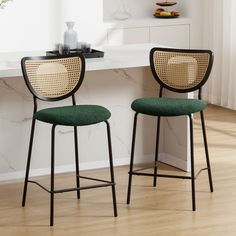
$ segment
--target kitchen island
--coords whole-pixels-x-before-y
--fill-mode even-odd
[[[159,87],[153,78],[149,66],[149,50],[156,45],[152,44],[138,44],[134,45],[112,46],[104,47],[105,54],[104,58],[86,59],[86,72],[84,81],[80,89],[76,94],[77,104],[96,104],[105,106],[111,111],[112,115],[110,119],[114,160],[115,165],[122,165],[129,164],[134,111],[131,110],[130,105],[134,99],[147,96],[157,96]],[[23,177],[26,163],[31,121],[33,110],[32,96],[25,86],[20,67],[20,59],[24,56],[35,56],[45,55],[45,52],[26,52],[0,53],[0,105],[1,109],[0,118],[0,180],[6,180]],[[160,160],[184,170],[189,170],[188,160],[187,121],[186,117],[163,119],[160,146]],[[81,169],[89,169],[106,167],[108,154],[104,124],[100,124],[88,127],[79,127],[79,151]],[[31,176],[37,176],[49,174],[50,158],[50,125],[37,121],[33,151]],[[135,154],[137,162],[150,162],[154,160],[155,143],[156,117],[139,116],[138,125],[137,141]],[[57,173],[72,171],[75,169],[74,160],[73,135],[73,129],[69,127],[58,126],[56,136],[56,169]],[[39,109],[50,106],[71,105],[71,98],[60,102],[53,103],[45,102],[39,102]],[[172,93],[167,96],[174,96]]]

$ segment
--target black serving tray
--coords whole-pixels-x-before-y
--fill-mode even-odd
[[[76,49],[74,50],[70,50],[69,52],[65,52],[62,54],[60,54],[58,50],[48,51],[46,52],[46,56],[52,56],[67,55],[71,56],[74,55],[74,56],[82,54],[85,58],[99,58],[104,57],[104,52],[102,51],[97,50],[93,49],[91,49],[91,51]]]

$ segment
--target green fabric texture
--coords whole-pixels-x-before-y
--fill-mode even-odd
[[[74,106],[68,106],[51,108],[43,109],[35,113],[34,118],[41,121],[48,123],[59,125],[72,126],[82,126],[94,124],[99,123],[105,121],[110,118],[111,114],[109,110],[108,110],[104,107],[96,105],[78,105]]]
[[[131,108],[138,113],[147,114],[147,115],[156,116],[174,116],[189,115],[193,113],[201,111],[206,108],[207,104],[204,101],[195,99],[191,99],[171,98],[166,98],[146,97],[148,98],[143,98],[137,99],[132,103]]]

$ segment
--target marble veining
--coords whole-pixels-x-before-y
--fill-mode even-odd
[[[5,163],[10,171],[12,171],[16,172],[17,171],[16,168],[14,168],[8,159],[0,152],[0,157],[1,161]]]
[[[75,132],[72,130],[66,130],[66,131],[59,129],[61,130],[59,130],[56,132],[60,135],[65,135],[70,134]]]
[[[21,91],[20,91],[13,86],[8,82],[7,83],[6,79],[0,78],[0,82],[4,85],[2,87],[0,84],[0,88],[1,87],[8,89],[8,90],[17,94],[27,101],[31,101],[31,99],[26,94]]]
[[[80,89],[76,94],[77,104],[95,104],[104,106],[110,110],[112,115],[109,121],[111,128],[113,154],[115,163],[129,164],[130,158],[131,143],[134,113],[130,107],[131,104],[134,99],[147,96],[156,96],[158,93],[158,87],[148,67],[140,67],[138,68],[103,70],[86,72],[85,78]],[[22,78],[16,77],[17,78],[0,79],[0,128],[1,132],[0,139],[0,180],[2,175],[11,177],[11,172],[24,173],[27,156],[33,108],[32,96],[26,87]],[[104,163],[99,166],[107,166],[108,157],[107,136],[105,123],[85,127],[78,127],[80,164],[96,168],[95,162]],[[146,162],[154,157],[155,145],[156,118],[139,115],[138,122],[137,140],[135,154],[139,162]],[[50,139],[51,125],[40,122],[36,122],[35,134],[31,166],[35,173],[40,169],[50,168]],[[69,127],[58,126],[56,130],[56,165],[59,167],[74,165],[74,141],[73,128]],[[174,149],[178,146],[181,150],[177,152],[177,158],[181,158],[186,159],[186,146],[185,139],[180,141],[175,129],[178,124],[169,121],[164,126],[162,132],[160,148],[161,153],[167,152],[174,156],[176,151]],[[71,99],[67,99],[60,102],[51,103],[39,101],[38,109],[54,106],[72,105]],[[183,132],[185,132],[185,122],[181,123]],[[177,146],[174,142],[180,142]],[[23,178],[23,173],[19,175]],[[168,145],[164,144],[168,141]]]
[[[187,144],[183,141],[184,140],[180,138],[180,134],[176,131],[175,126],[169,118],[165,118],[165,122],[166,120],[165,124],[168,125],[164,128],[169,129],[170,133],[171,132],[175,139],[177,144],[181,147],[185,147],[186,145]]]

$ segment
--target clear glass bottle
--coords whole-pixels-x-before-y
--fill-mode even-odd
[[[126,20],[130,18],[131,16],[131,14],[126,5],[124,1],[122,0],[121,0],[119,5],[117,9],[113,15],[113,18],[117,20]]]

